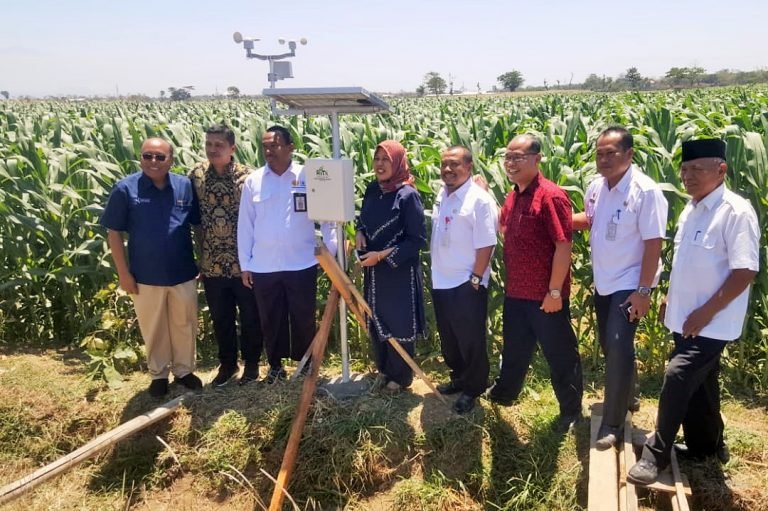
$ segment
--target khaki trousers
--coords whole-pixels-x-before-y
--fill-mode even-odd
[[[132,296],[140,330],[145,344],[149,371],[152,379],[168,378],[169,372],[173,372],[175,378],[181,378],[194,371],[195,365],[197,329],[197,309],[198,311],[196,279],[173,286],[155,286],[138,284],[139,293]]]

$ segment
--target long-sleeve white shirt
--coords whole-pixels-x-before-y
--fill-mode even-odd
[[[314,255],[315,239],[315,222],[309,219],[306,211],[298,212],[294,210],[294,194],[307,194],[303,166],[293,163],[282,175],[276,174],[268,165],[258,169],[247,178],[243,187],[239,210],[237,240],[239,261],[242,270],[257,273],[304,270],[318,263]],[[335,254],[337,246],[336,227],[331,223],[322,223],[320,227],[326,247]]]

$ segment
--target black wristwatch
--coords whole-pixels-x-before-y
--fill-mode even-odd
[[[640,286],[637,290],[638,294],[642,296],[646,297],[650,296],[652,292],[652,288],[648,287]]]
[[[476,286],[480,285],[482,281],[482,277],[474,273],[472,273],[469,280],[472,285]]]

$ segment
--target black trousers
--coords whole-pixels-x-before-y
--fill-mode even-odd
[[[411,385],[413,380],[413,372],[397,351],[393,348],[387,340],[379,338],[373,328],[371,331],[371,340],[373,355],[377,369],[381,374],[386,376],[387,382],[394,381],[403,387],[407,387]],[[415,351],[415,342],[401,342],[400,345],[413,359]]]
[[[598,338],[605,357],[605,378],[603,412],[603,425],[615,428],[623,427],[627,411],[636,395],[637,371],[635,357],[634,338],[638,322],[628,322],[619,307],[635,290],[621,290],[606,296],[595,293],[594,297],[598,326]]]
[[[242,358],[245,362],[258,364],[263,346],[263,339],[255,297],[251,291],[243,285],[240,276],[231,278],[227,277],[208,277],[203,279],[204,289],[213,325],[215,337],[218,345],[218,354],[221,365],[237,365],[238,355],[237,315],[239,311],[240,334],[239,345]]]
[[[553,388],[559,403],[561,415],[573,415],[581,412],[583,389],[581,360],[578,350],[578,342],[570,322],[569,302],[563,299],[563,308],[555,313],[546,313],[540,309],[541,302],[537,301],[505,297],[503,315],[503,335],[504,341],[501,364],[501,371],[493,390],[494,394],[504,398],[517,399],[522,389],[525,377],[538,340],[544,355],[550,367],[550,376]]]
[[[489,366],[486,337],[487,309],[488,291],[483,285],[476,291],[468,281],[458,287],[450,289],[436,289],[432,291],[437,327],[441,340],[442,353],[447,365],[451,370],[451,380],[459,385],[468,396],[477,397],[484,392],[488,384]]]
[[[723,437],[724,427],[720,413],[720,396],[718,380],[721,354],[728,342],[704,337],[683,338],[681,334],[674,333],[675,346],[666,369],[659,402],[656,431],[653,437],[644,446],[643,457],[655,461],[660,468],[666,467],[670,461],[671,452],[677,432],[682,424],[686,444],[693,455],[713,455],[724,444]]]
[[[317,265],[303,270],[252,274],[253,288],[259,312],[268,362],[272,368],[282,367],[282,358],[290,358],[297,361],[301,359],[311,343],[316,331],[315,317],[317,284]],[[290,329],[285,328],[286,323],[290,324]]]

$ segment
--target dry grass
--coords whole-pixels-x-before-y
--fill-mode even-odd
[[[562,434],[551,428],[558,409],[547,380],[537,376],[547,372],[539,359],[521,403],[511,408],[494,407],[485,402],[467,417],[456,416],[417,381],[412,392],[392,398],[369,394],[347,402],[318,398],[310,413],[290,492],[303,509],[396,510],[439,510],[514,509],[569,510],[586,507],[588,422],[579,425],[575,434]],[[277,474],[300,386],[286,383],[270,387],[261,384],[204,391],[167,421],[135,435],[112,450],[43,485],[8,506],[12,510],[146,509],[175,510],[261,509],[271,494],[272,484],[261,470]],[[101,433],[159,404],[144,393],[149,377],[134,373],[117,389],[84,379],[82,361],[65,353],[43,353],[4,355],[0,360],[0,482],[5,484],[63,455]],[[722,468],[714,462],[684,464],[694,490],[693,509],[768,510],[768,422],[763,405],[728,398],[724,405],[732,460]],[[636,426],[651,428],[655,401],[648,398],[635,418]],[[643,509],[669,509],[664,499],[646,494],[641,502]],[[600,400],[600,390],[590,391],[587,400]],[[211,379],[212,371],[200,375]]]

